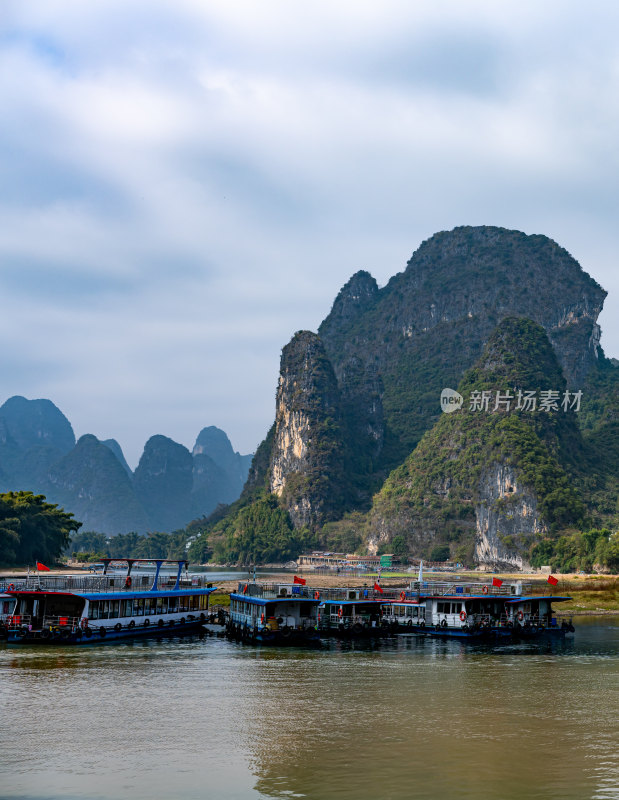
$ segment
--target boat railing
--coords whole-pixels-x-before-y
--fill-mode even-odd
[[[160,591],[173,590],[176,586],[176,575],[159,575],[156,587],[153,587],[154,574],[147,575],[139,573],[128,577],[124,574],[104,575],[70,576],[30,576],[26,578],[0,582],[0,592],[13,591],[64,591],[82,593],[103,593],[125,591],[149,591],[153,589]],[[182,590],[189,590],[197,588],[211,588],[212,584],[208,582],[208,576],[197,575],[181,576],[178,588]]]
[[[44,616],[42,628],[57,628],[76,629],[80,624],[81,619],[80,617],[61,615],[57,616]]]
[[[11,615],[6,615],[6,625],[10,628],[15,628],[24,626],[28,626],[32,624],[32,615],[26,614],[15,614]]]
[[[412,597],[420,595],[429,596],[479,595],[484,594],[491,596],[514,596],[531,593],[531,584],[525,584],[521,582],[511,583],[504,582],[499,586],[494,586],[490,583],[478,582],[461,583],[452,581],[412,581],[405,594]]]

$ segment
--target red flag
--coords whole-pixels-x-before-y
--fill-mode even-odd
[[[380,592],[382,595],[383,591],[378,583],[375,583],[374,586],[374,590]]]
[[[295,575],[294,574],[293,582],[294,584],[305,585],[306,585],[306,579],[301,578]]]
[[[248,584],[245,584],[243,588],[243,594],[246,594],[248,590]]]
[[[504,582],[500,579],[495,577],[493,577],[492,582],[492,586],[495,587],[501,587],[503,583]]]
[[[555,586],[558,584],[558,579],[551,575],[549,575],[547,579],[547,582],[552,585]]]
[[[50,571],[50,568],[46,566],[40,562],[36,562],[36,569],[39,571]]]

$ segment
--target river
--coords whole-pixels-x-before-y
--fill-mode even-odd
[[[406,636],[373,645],[330,643],[316,650],[262,649],[211,636],[192,636],[77,648],[24,648],[0,644],[0,691],[3,727],[0,754],[0,795],[8,800],[216,799],[305,798],[316,800],[400,800],[415,798],[479,799],[619,798],[619,619],[598,617],[577,619],[574,638],[553,644],[485,647]]]

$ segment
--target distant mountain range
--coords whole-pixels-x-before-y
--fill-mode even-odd
[[[252,456],[235,453],[225,432],[213,426],[204,428],[199,434],[192,452],[185,447],[162,435],[155,435],[148,440],[137,468],[132,473],[119,445],[114,439],[101,441],[89,433],[76,441],[71,423],[49,399],[30,400],[16,395],[0,406],[0,491],[25,490],[46,495],[48,501],[58,504],[83,523],[83,529],[109,534],[155,531],[166,532],[185,527],[193,519],[207,516],[220,504],[228,504],[237,499],[247,478]]]

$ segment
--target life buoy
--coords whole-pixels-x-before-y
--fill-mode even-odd
[[[524,617],[524,614],[522,610],[519,610],[517,616],[517,617],[519,621],[523,621]]]
[[[402,591],[400,594],[399,598],[402,602],[403,601],[406,599],[406,595],[405,591]]]
[[[342,618],[343,614],[343,607],[340,605],[338,609],[338,617]]]
[[[488,586],[486,585],[484,585],[482,589],[483,594],[488,594],[489,590]]]
[[[317,589],[314,593],[314,598],[315,600],[319,600],[320,598],[320,594],[318,590]]]
[[[467,619],[467,615],[465,611],[463,610],[462,609],[459,615],[461,621],[463,622]]]
[[[88,618],[82,618],[81,621],[81,627],[82,629],[86,629],[88,626],[88,622],[89,622]]]
[[[132,584],[132,578],[129,576],[127,576],[125,580],[125,587],[127,588],[131,588]]]
[[[263,612],[260,617],[260,621],[262,625],[263,624],[265,620],[265,615]]]
[[[15,587],[13,583],[12,583],[10,584],[9,584],[6,591],[10,592],[15,590]]]

